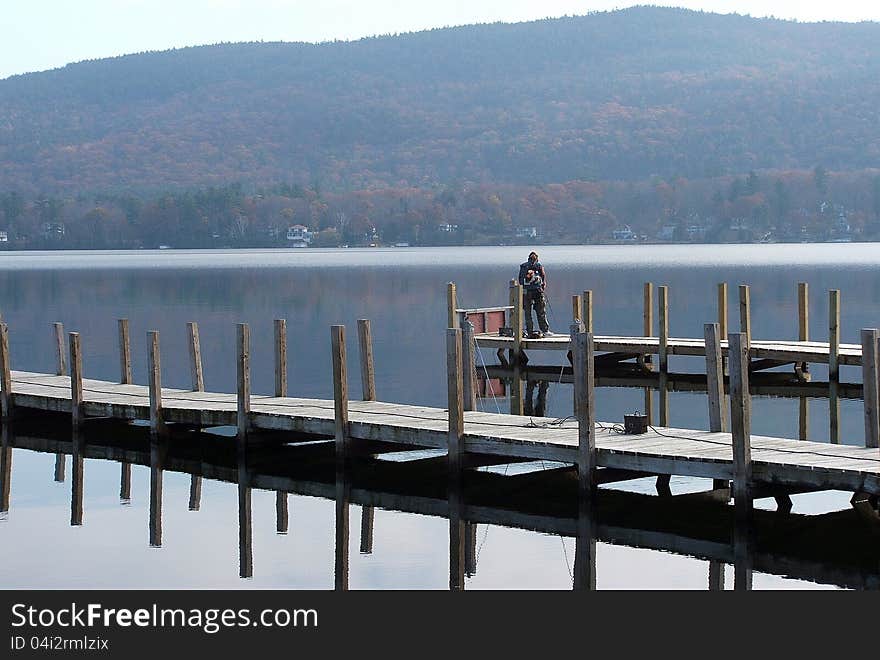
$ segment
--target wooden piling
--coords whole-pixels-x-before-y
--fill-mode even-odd
[[[192,386],[193,391],[202,392],[205,390],[200,346],[200,338],[198,324],[195,322],[188,322],[187,324]]]
[[[446,335],[447,361],[448,431],[447,443],[449,470],[451,475],[459,475],[461,468],[462,446],[464,431],[464,420],[463,397],[461,343],[461,330],[456,328],[448,328]]]
[[[361,522],[360,543],[359,550],[361,554],[372,554],[373,548],[374,512],[374,506],[361,506]]]
[[[668,373],[668,342],[669,334],[668,301],[668,286],[659,286],[658,291],[659,331],[659,367],[661,372]]]
[[[839,355],[840,333],[840,290],[830,290],[829,295],[829,407],[830,441],[835,444],[840,443],[839,422],[840,411],[839,394]]]
[[[593,293],[590,289],[583,292],[583,302],[582,306],[583,312],[583,316],[582,320],[584,324],[586,332],[592,333],[594,332],[593,327],[594,318],[593,313]]]
[[[589,496],[595,488],[596,455],[595,438],[594,373],[594,346],[592,333],[583,332],[579,327],[573,324],[571,330],[574,337],[573,348],[574,386],[577,405],[578,437],[578,480],[580,492],[584,496]]]
[[[131,463],[122,461],[120,469],[120,488],[119,497],[121,502],[125,503],[129,503],[131,499]]]
[[[839,381],[839,356],[840,334],[840,290],[829,290],[829,380]]]
[[[237,435],[239,451],[243,452],[246,448],[248,435],[250,428],[251,389],[250,370],[250,336],[249,325],[245,323],[238,323],[237,328]]]
[[[359,319],[357,323],[358,329],[361,379],[362,383],[363,401],[376,401],[376,395],[373,350],[370,319]]]
[[[66,352],[64,344],[64,328],[62,323],[57,322],[53,324],[54,339],[54,343],[56,351],[56,375],[63,376],[67,373],[65,356]]]
[[[477,350],[474,337],[475,333],[474,325],[466,319],[461,322],[462,334],[462,360],[463,406],[465,411],[472,411],[476,410],[476,366],[475,356]]]
[[[809,316],[808,293],[808,282],[798,282],[798,295],[799,341],[809,341]]]
[[[719,332],[719,337],[726,337],[728,333],[728,284],[724,282],[717,285],[717,305]]]
[[[725,418],[723,413],[724,387],[720,327],[719,323],[704,324],[705,351],[709,416],[709,430],[713,432],[725,432]]]
[[[129,326],[129,319],[118,319],[117,323],[118,327],[119,346],[120,354],[120,384],[133,384],[131,356]]]
[[[334,577],[334,587],[336,591],[347,591],[349,587],[350,564],[349,553],[350,531],[350,487],[344,468],[340,465],[336,472],[335,527],[335,554]]]
[[[456,284],[450,281],[447,285],[447,328],[454,328],[458,327],[458,322],[456,310],[457,308],[457,301]]]
[[[583,320],[582,298],[577,293],[572,296],[572,321],[579,321]]]
[[[253,534],[252,511],[252,489],[245,483],[239,482],[238,487],[239,553],[239,572],[240,578],[253,578]]]
[[[750,348],[751,340],[751,326],[750,303],[750,287],[747,285],[739,285],[739,292],[740,326],[740,332],[746,334],[746,346]]]
[[[720,323],[704,324],[705,351],[707,382],[707,392],[709,412],[709,430],[713,432],[726,432],[726,421],[724,413],[724,380],[723,361],[720,340]],[[729,480],[714,479],[712,489],[729,488]]]
[[[276,491],[276,534],[287,534],[289,527],[289,513],[288,494],[283,491]]]
[[[733,494],[738,508],[742,505],[741,511],[748,511],[751,506],[751,477],[752,471],[750,446],[751,406],[749,386],[749,351],[748,336],[743,332],[728,334],[729,353],[732,444],[733,446]]]
[[[149,331],[148,336],[149,353],[148,376],[149,399],[150,409],[150,431],[153,436],[158,436],[164,433],[164,426],[162,412],[161,375],[161,367],[159,337],[159,331]]]
[[[79,333],[72,332],[69,336],[70,364],[71,394],[71,409],[72,425],[75,429],[79,428],[84,420],[83,409],[83,384],[81,344]]]
[[[62,453],[57,453],[55,457],[55,464],[53,477],[55,482],[62,483],[65,481],[66,465],[66,454]]]
[[[12,415],[13,406],[12,385],[8,328],[7,324],[0,322],[0,388],[0,416],[4,419],[10,419]]]
[[[70,522],[71,526],[79,526],[83,525],[84,511],[83,503],[84,485],[84,442],[83,437],[79,430],[74,426],[71,438],[71,491]]]
[[[861,329],[862,357],[863,396],[864,412],[865,447],[880,447],[880,396],[878,396],[878,352],[877,347],[880,334],[877,329]]]
[[[345,325],[333,325],[331,329],[331,352],[332,356],[335,420],[335,432],[336,454],[338,460],[345,460],[349,443],[348,424],[348,390],[345,335]]]
[[[193,511],[199,511],[202,491],[202,477],[197,475],[192,475],[191,478],[189,498],[188,506],[188,510]]]
[[[579,502],[575,544],[573,575],[573,591],[596,591],[597,583],[596,538],[596,526],[592,510],[592,504],[582,497]]]
[[[511,361],[520,361],[521,357],[521,349],[523,322],[523,295],[522,288],[516,280],[511,280],[509,292],[509,305],[512,306],[512,320],[511,324],[513,331],[513,353]],[[451,325],[448,327],[456,327]]]
[[[161,438],[153,437],[150,446],[150,481],[149,504],[149,546],[154,547],[161,547],[163,542],[162,510],[163,506],[163,477],[167,446]]]
[[[286,319],[274,319],[274,356],[275,378],[275,397],[288,397],[287,334],[287,330]]]
[[[645,337],[652,337],[654,324],[653,319],[653,283],[649,282],[645,282],[643,289],[643,333]]]

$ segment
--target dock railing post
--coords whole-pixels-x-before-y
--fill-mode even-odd
[[[750,303],[750,287],[747,285],[739,285],[739,292],[740,328],[740,332],[746,334],[746,344],[749,348],[751,344],[751,326]]]
[[[360,366],[363,397],[363,401],[376,401],[376,395],[374,365],[372,337],[370,320],[366,319],[357,320],[360,360]]]
[[[573,358],[574,386],[576,402],[576,416],[578,424],[578,481],[580,493],[584,497],[589,497],[595,488],[596,455],[595,438],[594,375],[594,350],[592,333],[584,332],[578,324],[572,324],[571,333],[574,339],[573,346]]]
[[[448,433],[447,442],[449,473],[454,476],[460,475],[464,425],[462,370],[461,330],[457,328],[448,328],[446,334],[447,364],[448,424]]]
[[[461,323],[462,333],[462,370],[463,390],[463,407],[465,411],[472,411],[476,410],[476,363],[475,357],[477,348],[475,342],[475,329],[473,324],[466,319]]]
[[[346,361],[345,326],[341,325],[333,325],[331,329],[331,345],[333,372],[334,405],[335,415],[335,442],[337,463],[346,461],[349,442],[349,425],[347,368]]]
[[[118,327],[118,331],[120,355],[120,384],[132,384],[133,380],[132,374],[131,355],[129,327],[129,319],[118,319],[117,323]]]
[[[164,422],[162,413],[161,370],[159,331],[150,331],[148,335],[149,355],[149,371],[148,380],[150,411],[150,427],[151,435],[158,436],[164,434]]]
[[[668,372],[668,342],[669,334],[668,301],[668,286],[659,286],[658,291],[659,333],[659,366],[661,372]]]
[[[862,357],[863,394],[864,410],[865,447],[876,447],[880,446],[880,397],[878,393],[878,352],[877,347],[880,334],[877,329],[861,329]]]
[[[202,392],[205,390],[200,345],[200,339],[199,330],[197,322],[188,322],[187,325],[192,387],[193,391]]]
[[[456,311],[457,307],[457,299],[456,284],[450,281],[447,285],[447,327],[452,328],[458,328],[458,320]]]
[[[62,323],[57,322],[53,324],[56,353],[56,375],[63,376],[67,374],[65,355],[66,353],[64,343],[64,328]]]
[[[839,443],[839,417],[840,413],[839,392],[839,355],[840,333],[840,290],[830,290],[829,295],[829,407],[830,441],[835,444]]]
[[[643,288],[643,333],[645,337],[652,337],[654,324],[653,319],[653,283],[649,282],[645,282]]]
[[[81,343],[79,333],[71,332],[69,336],[70,364],[71,394],[71,411],[72,425],[74,429],[79,428],[84,420],[83,409],[83,381]]]
[[[751,475],[752,471],[750,446],[751,404],[749,386],[749,349],[748,338],[745,333],[731,333],[728,337],[729,351],[732,444],[733,454],[733,493],[738,512],[746,514],[751,511]]]
[[[288,397],[287,337],[287,328],[286,319],[274,319],[274,357],[275,379],[275,397]]]
[[[12,418],[13,403],[11,370],[8,328],[7,324],[0,322],[0,380],[0,387],[2,387],[2,391],[0,391],[0,417],[5,420]]]
[[[521,352],[523,315],[523,301],[522,288],[516,280],[511,280],[509,292],[509,305],[513,307],[512,312],[513,347],[514,345],[512,360],[520,361]],[[451,325],[448,327],[457,327]]]
[[[805,342],[809,340],[809,315],[808,292],[808,282],[799,282],[798,285],[799,334],[799,341]]]
[[[237,328],[237,436],[239,455],[244,457],[247,447],[248,435],[250,430],[251,394],[250,359],[250,334],[249,325],[245,323],[238,323]]]
[[[583,315],[581,318],[584,324],[586,332],[592,333],[594,332],[593,325],[594,320],[593,313],[593,293],[590,289],[583,292],[583,303],[582,307],[583,311]]]
[[[582,299],[580,295],[574,294],[572,297],[572,320],[575,321],[583,320]]]
[[[726,422],[724,412],[724,380],[723,363],[720,339],[720,323],[709,323],[704,325],[705,352],[707,383],[707,392],[709,411],[709,431],[714,432],[722,432],[726,430]],[[713,489],[729,488],[729,481],[716,479],[713,482]]]

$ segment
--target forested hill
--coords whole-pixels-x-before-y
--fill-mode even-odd
[[[880,162],[880,24],[810,24],[646,7],[529,23],[473,26],[318,45],[279,43],[224,44],[92,61],[0,81],[0,188],[31,194],[107,190],[153,190],[243,182],[261,184],[287,182],[339,191],[373,188],[425,187],[452,182],[542,183],[578,180],[635,180],[652,176],[708,177],[766,169],[809,169],[818,165],[837,171],[874,167]]]

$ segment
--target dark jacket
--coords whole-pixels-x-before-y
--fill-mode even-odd
[[[546,282],[546,278],[543,266],[539,261],[534,262],[526,261],[520,265],[518,280],[520,285],[525,285],[525,277],[528,270],[533,270],[541,277],[542,283],[542,289]]]

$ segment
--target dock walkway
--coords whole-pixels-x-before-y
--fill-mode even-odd
[[[610,421],[595,424],[596,467],[729,480],[733,478],[732,437],[731,433],[654,427],[642,435],[624,435]],[[750,436],[752,475],[755,482],[880,494],[880,452],[875,448],[828,444],[758,436]],[[472,411],[464,413],[463,452],[573,463],[578,462],[578,423],[574,419],[552,424],[542,419]],[[371,440],[424,447],[447,448],[449,423],[447,409],[371,401],[348,402],[348,434],[352,440]],[[336,428],[334,400],[251,395],[248,422],[252,429],[278,430],[332,437]],[[164,422],[209,426],[234,426],[239,423],[237,394],[161,388],[162,414]],[[147,386],[82,379],[82,413],[87,417],[109,417],[125,420],[150,420],[150,392]],[[71,413],[71,378],[13,370],[11,394],[13,407]]]

